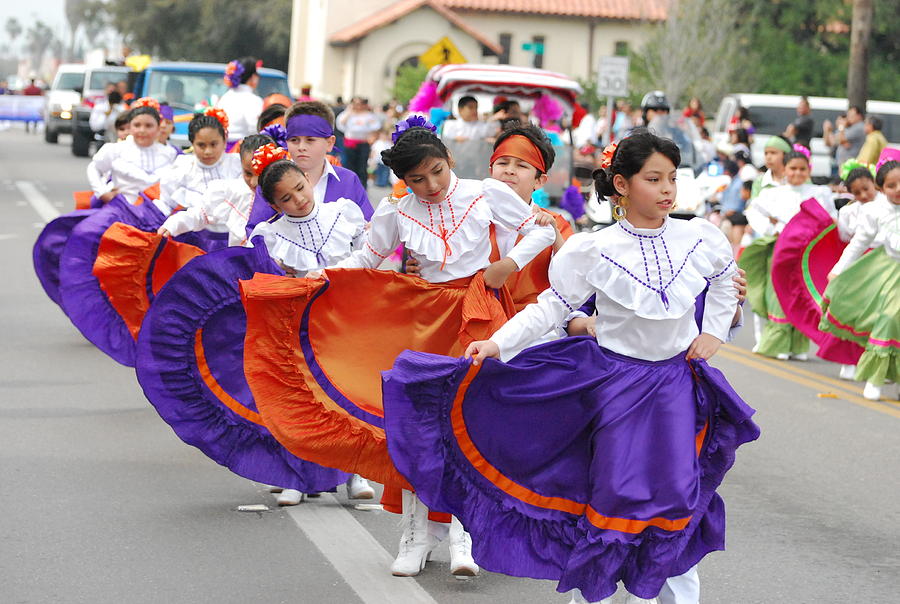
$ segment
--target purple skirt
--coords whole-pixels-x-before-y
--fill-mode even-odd
[[[683,354],[657,363],[633,359],[603,349],[589,336],[563,339],[528,349],[506,364],[490,359],[480,367],[472,367],[469,360],[405,351],[382,379],[388,449],[395,464],[430,508],[456,515],[473,537],[473,558],[486,569],[511,575],[557,580],[560,593],[579,588],[590,602],[611,596],[621,580],[629,592],[645,599],[657,596],[667,578],[685,573],[709,552],[725,548],[725,509],[716,489],[734,461],[736,448],[759,437],[759,429],[750,418],[755,411],[740,399],[719,371],[702,362],[686,362]]]
[[[36,275],[41,285],[51,300],[63,308],[59,292],[60,278],[60,257],[73,229],[84,220],[96,212],[96,210],[86,209],[74,211],[58,217],[46,225],[38,237],[33,247],[33,264]]]
[[[348,479],[348,474],[299,459],[279,444],[264,425],[244,376],[243,351],[246,318],[238,287],[239,280],[252,278],[255,272],[284,274],[269,257],[262,241],[256,248],[233,247],[193,259],[173,276],[159,292],[144,319],[138,339],[136,368],[137,376],[146,396],[160,415],[184,442],[196,447],[217,463],[248,479],[305,492],[329,491]]]

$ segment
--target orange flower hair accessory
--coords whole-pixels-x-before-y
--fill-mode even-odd
[[[227,115],[225,111],[218,107],[208,107],[202,112],[206,115],[210,116],[214,118],[222,125],[223,129],[227,132],[229,127],[229,120]]]
[[[274,143],[267,143],[256,150],[253,154],[251,164],[254,174],[260,176],[266,167],[277,161],[291,158],[285,149]]]
[[[613,142],[605,147],[601,155],[600,167],[604,169],[610,168],[612,163],[613,157],[617,148],[618,144],[617,142]]]
[[[143,97],[136,100],[131,106],[132,109],[140,107],[149,107],[159,112],[161,107],[159,101],[154,98],[150,97]]]

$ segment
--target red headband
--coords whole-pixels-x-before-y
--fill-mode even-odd
[[[525,136],[516,134],[510,136],[502,141],[495,149],[490,159],[491,167],[497,159],[504,156],[508,156],[523,160],[534,167],[542,173],[547,173],[546,165],[542,154],[535,144]]]

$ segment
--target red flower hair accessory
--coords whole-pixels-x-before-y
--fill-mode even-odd
[[[606,146],[601,154],[601,158],[600,167],[605,169],[609,169],[611,167],[612,161],[618,145],[618,142],[614,142]]]
[[[223,129],[227,132],[229,127],[229,120],[227,115],[225,111],[218,107],[208,107],[202,112],[206,115],[210,116],[214,118],[222,125]]]
[[[150,107],[160,113],[160,103],[155,98],[149,97],[143,97],[136,100],[131,106],[132,109],[142,107]]]
[[[286,150],[274,143],[267,143],[256,150],[253,154],[251,164],[254,174],[260,176],[266,167],[277,161],[291,158]]]

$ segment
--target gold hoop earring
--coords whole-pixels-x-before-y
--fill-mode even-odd
[[[615,203],[612,207],[612,217],[618,222],[624,220],[627,214],[627,209],[623,206]]]

